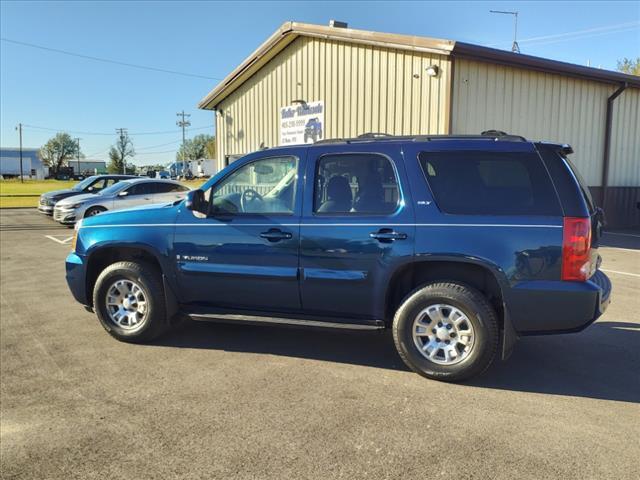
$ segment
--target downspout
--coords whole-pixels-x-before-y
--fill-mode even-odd
[[[610,157],[611,135],[612,125],[613,107],[615,99],[627,88],[628,84],[625,82],[619,86],[619,88],[608,97],[607,101],[606,116],[605,131],[604,148],[602,174],[602,194],[601,207],[604,211],[605,208],[607,188],[608,189]]]

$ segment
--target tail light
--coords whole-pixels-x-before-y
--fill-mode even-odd
[[[587,280],[590,270],[591,228],[590,218],[564,217],[563,234],[562,263],[562,280],[569,281],[583,281]]]

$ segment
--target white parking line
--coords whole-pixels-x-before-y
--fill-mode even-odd
[[[602,270],[604,272],[618,274],[622,275],[626,275],[636,277],[640,277],[640,274],[625,272],[613,270],[603,269],[599,269]]]
[[[640,253],[640,250],[631,249],[625,248],[615,247],[601,244],[599,247],[600,248],[604,248],[614,250],[619,250],[623,251],[636,253]]]
[[[57,236],[47,235],[43,235],[47,238],[51,240],[60,244],[66,244],[72,240],[73,238],[73,236],[69,236],[69,237],[62,240],[55,238]]]

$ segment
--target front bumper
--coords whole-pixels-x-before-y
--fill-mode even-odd
[[[49,205],[40,204],[38,207],[38,211],[42,213],[50,216],[54,214],[53,213],[54,207]]]
[[[66,225],[70,225],[75,224],[76,220],[76,213],[75,209],[67,210],[62,209],[57,207],[55,207],[53,211],[53,216],[54,220]]]
[[[73,252],[67,256],[65,264],[66,272],[66,280],[73,297],[80,303],[84,305],[89,305],[91,301],[87,298],[86,285],[86,265],[84,257]]]
[[[612,286],[608,277],[602,271],[598,270],[587,282],[545,281],[523,282],[514,287],[509,294],[509,305],[512,323],[518,334],[529,335],[578,332],[584,329],[596,320],[604,313],[611,301]]]

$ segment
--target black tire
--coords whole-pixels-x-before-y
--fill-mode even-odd
[[[490,366],[494,359],[498,348],[499,336],[498,320],[495,311],[485,297],[476,289],[462,284],[450,282],[437,282],[420,287],[407,296],[398,309],[394,317],[392,329],[395,344],[399,354],[408,367],[421,375],[431,379],[452,382],[458,382],[481,374]],[[426,358],[419,350],[413,338],[414,319],[427,307],[435,304],[447,304],[459,309],[468,319],[474,331],[474,343],[467,356],[455,364],[440,364]]]
[[[97,207],[91,207],[85,211],[83,219],[84,218],[86,218],[97,215],[103,212],[107,211],[107,209],[103,207],[95,206]]]
[[[157,268],[147,263],[138,263],[127,261],[122,261],[113,264],[104,269],[98,277],[93,292],[93,303],[98,319],[107,332],[115,338],[121,341],[135,343],[141,343],[148,342],[156,338],[168,329],[165,298],[161,275]],[[112,321],[107,310],[106,297],[108,289],[118,280],[127,280],[135,282],[142,290],[147,303],[147,307],[143,316],[136,328],[132,329],[123,328]]]

